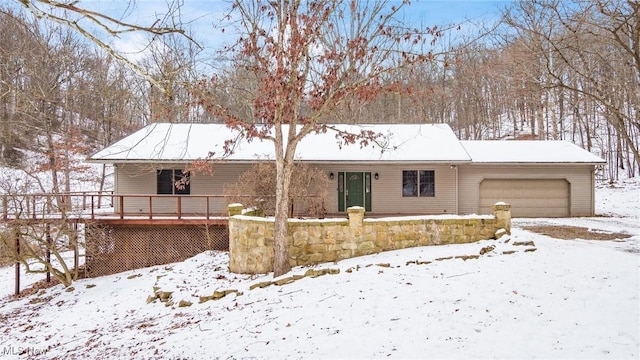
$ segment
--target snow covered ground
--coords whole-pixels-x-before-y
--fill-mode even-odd
[[[273,280],[271,276],[251,276],[231,274],[227,270],[228,255],[209,251],[179,263],[75,282],[71,292],[57,286],[18,300],[8,296],[0,300],[0,357],[22,352],[42,358],[142,359],[279,358],[589,358],[636,359],[640,356],[640,180],[630,179],[613,187],[603,185],[596,190],[598,217],[563,219],[515,219],[512,237],[469,244],[412,248],[318,266],[314,269],[340,269],[339,273],[304,278],[285,285],[251,289],[251,285]],[[582,240],[559,240],[524,230],[524,225],[574,225],[602,231],[629,234],[629,238],[610,241]],[[200,296],[211,296],[217,290],[236,290],[242,293],[200,303]],[[168,302],[152,299],[155,292],[172,292]],[[309,268],[295,268],[291,274],[304,274]],[[454,258],[467,255],[480,255],[477,259]],[[3,268],[0,273],[12,272],[14,268]],[[180,308],[180,301],[193,303]],[[491,246],[496,248],[481,255]]]

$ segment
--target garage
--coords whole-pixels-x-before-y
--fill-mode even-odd
[[[480,196],[480,213],[492,213],[492,204],[501,201],[511,204],[512,217],[570,217],[570,183],[564,179],[485,179],[480,184],[479,194]]]

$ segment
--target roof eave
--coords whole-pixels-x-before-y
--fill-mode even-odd
[[[471,164],[472,160],[459,160],[461,159],[444,160],[440,159],[436,160],[423,159],[411,160],[310,160],[298,159],[298,161],[309,163],[328,164],[334,163],[339,164],[405,164],[426,163],[451,164],[460,165],[467,164]],[[190,163],[201,159],[164,159],[160,160],[138,159],[88,159],[84,162],[91,163],[96,163],[113,164],[117,163],[140,164],[169,163]],[[224,159],[222,160],[209,160],[213,163],[246,163],[251,164],[259,161],[263,161],[266,159],[255,159],[251,160],[243,159]]]
[[[606,164],[606,161],[596,162],[582,162],[576,161],[554,162],[491,162],[473,161],[469,164],[474,165],[569,165],[567,164],[576,165],[599,165]]]

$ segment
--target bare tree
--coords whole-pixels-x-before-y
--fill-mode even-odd
[[[73,209],[68,196],[73,178],[88,173],[79,159],[92,149],[81,145],[92,139],[94,143],[105,145],[121,134],[121,129],[131,126],[131,118],[141,119],[135,105],[127,103],[137,91],[122,85],[130,84],[131,73],[111,63],[106,53],[154,81],[143,69],[112,49],[105,40],[132,31],[140,31],[158,36],[169,34],[184,34],[175,21],[179,18],[179,2],[170,3],[165,18],[148,25],[132,24],[79,6],[77,2],[46,0],[16,0],[35,17],[0,7],[0,151],[1,161],[20,153],[11,149],[34,150],[40,153],[25,172],[26,178],[32,180],[36,189],[19,187],[20,192],[4,189],[0,190],[12,205],[10,211],[16,235],[3,231],[2,238],[10,241],[2,246],[5,252],[12,249],[14,236],[21,238],[21,251],[11,255],[27,267],[27,271],[50,272],[67,286],[74,277],[62,254],[68,247],[77,248],[77,240],[69,225]],[[77,35],[93,42],[100,51],[90,52],[88,42]],[[97,127],[104,135],[91,137]],[[41,264],[44,268],[31,268],[34,262]],[[38,176],[44,171],[51,173],[46,178]],[[33,191],[54,196],[36,196]],[[35,222],[34,217],[45,219],[40,222]],[[21,179],[8,179],[10,184]]]
[[[635,174],[635,169],[640,168],[640,155],[637,144],[640,128],[637,115],[640,108],[640,6],[637,2],[624,0],[602,0],[567,3],[557,0],[534,0],[520,2],[505,15],[507,23],[517,32],[520,39],[536,39],[529,43],[529,50],[539,58],[543,68],[545,80],[542,85],[546,88],[561,88],[571,93],[574,100],[587,99],[593,106],[585,102],[585,108],[576,108],[576,114],[586,127],[587,136],[591,136],[593,129],[588,119],[581,118],[580,111],[585,112],[585,116],[593,115],[592,122],[603,117],[615,133],[615,140],[606,146],[616,164],[628,167],[629,175]],[[587,147],[591,149],[591,138],[587,138]],[[627,151],[632,155],[620,161]]]
[[[78,237],[77,229],[70,220],[75,214],[66,207],[58,207],[49,195],[31,193],[36,189],[41,186],[31,174],[23,179],[3,174],[0,178],[0,191],[3,195],[3,215],[9,219],[8,225],[0,229],[0,248],[4,259],[18,262],[24,266],[27,272],[34,273],[49,273],[67,288],[79,275],[79,252],[83,246],[82,241]]]
[[[356,99],[361,103],[370,102],[380,95],[398,90],[399,85],[390,75],[400,69],[431,61],[436,56],[423,48],[440,35],[437,29],[409,29],[397,20],[397,16],[407,3],[398,4],[385,1],[352,1],[322,0],[317,1],[281,0],[268,2],[234,2],[234,11],[242,36],[232,49],[234,66],[248,76],[256,86],[245,93],[252,106],[251,117],[246,117],[247,111],[217,102],[216,98],[209,96],[207,88],[221,86],[215,78],[197,91],[202,102],[212,114],[221,118],[231,127],[237,130],[247,139],[257,138],[274,142],[276,173],[275,246],[274,276],[278,276],[290,270],[287,240],[287,224],[290,186],[297,146],[304,137],[315,132],[325,132],[335,130],[328,125],[334,113],[347,102]],[[376,142],[381,135],[363,129],[355,133],[337,132],[338,141],[348,144],[357,143],[362,146]]]
[[[21,14],[8,10],[0,9],[0,104],[1,108],[0,117],[0,163],[15,166],[19,165],[24,157],[18,148],[29,148],[27,140],[21,135],[25,132],[26,121],[19,110],[22,106],[23,100],[23,95],[26,85],[25,78],[28,67],[26,61],[33,58],[31,50],[38,47],[37,36],[34,30]]]
[[[11,227],[0,232],[0,247],[3,247],[12,261],[16,261],[23,265],[28,273],[50,274],[67,288],[70,284],[79,277],[79,267],[77,254],[79,250],[76,235],[70,227],[62,221],[37,223],[25,220],[13,223]],[[15,242],[17,236],[20,247],[16,247]]]
[[[152,42],[148,50],[148,56],[141,60],[141,64],[151,76],[155,78],[157,83],[163,84],[163,89],[157,90],[152,82],[148,94],[149,102],[150,122],[206,122],[207,118],[206,114],[199,110],[197,105],[188,91],[190,85],[198,80],[198,64],[202,48],[178,34],[169,34]]]
[[[117,59],[121,61],[142,75],[158,89],[166,92],[166,86],[158,81],[142,67],[117,51],[109,44],[108,40],[132,32],[140,32],[159,36],[176,33],[187,36],[180,23],[181,1],[167,1],[167,13],[158,16],[152,24],[139,24],[123,20],[117,17],[105,14],[80,5],[78,1],[50,0],[15,0],[39,19],[47,19],[72,29],[85,38]],[[134,7],[134,2],[129,2],[124,8]]]

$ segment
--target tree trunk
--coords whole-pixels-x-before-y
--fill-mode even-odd
[[[544,123],[544,113],[543,115],[544,108],[544,104],[541,95],[540,99],[536,105],[537,105],[536,117],[537,121],[538,131],[538,137],[536,137],[540,140],[545,140],[546,138],[546,133]]]
[[[288,230],[289,194],[290,184],[293,164],[289,161],[286,160],[282,161],[277,161],[276,168],[276,195],[275,218],[274,241],[274,278],[287,273],[292,269],[289,262],[288,245]]]
[[[99,187],[98,192],[100,195],[97,200],[98,200],[97,207],[101,209],[102,201],[102,195],[104,191],[106,174],[106,164],[102,164],[100,174],[99,183]]]
[[[51,175],[52,186],[51,191],[55,196],[56,204],[54,204],[57,209],[64,209],[64,199],[60,195],[61,192],[58,180],[58,165],[56,159],[56,155],[51,126],[47,126],[47,141],[48,161],[49,171]]]

